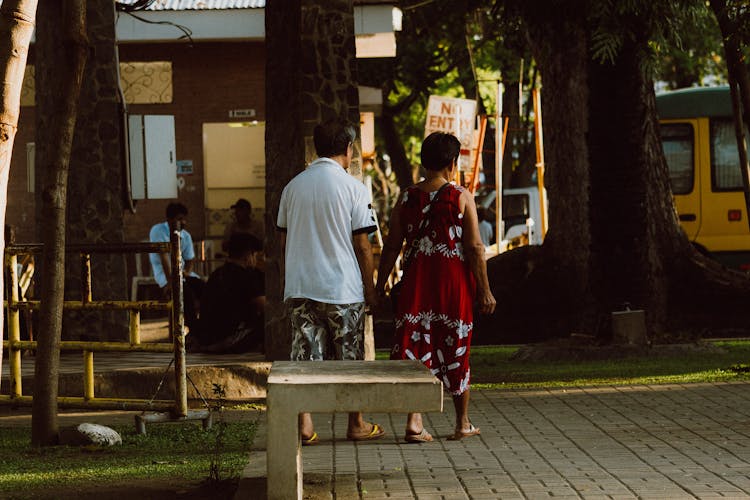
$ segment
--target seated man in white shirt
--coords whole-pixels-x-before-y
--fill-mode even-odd
[[[192,272],[192,262],[195,256],[192,237],[184,228],[188,211],[184,204],[173,202],[166,207],[166,221],[155,225],[151,228],[149,238],[150,242],[169,242],[171,231],[180,230],[183,282],[183,297],[185,325],[189,328],[194,328],[196,324],[200,297],[203,286],[203,282],[198,275]],[[171,292],[171,262],[169,254],[150,253],[149,258],[155,280],[166,298]]]

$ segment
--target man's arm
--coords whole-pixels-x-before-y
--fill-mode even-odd
[[[171,267],[168,253],[158,253],[158,261],[150,260],[152,267],[159,265],[161,266],[161,270],[164,274],[166,278],[166,289],[169,289],[171,281]],[[168,234],[165,240],[160,225],[154,225],[149,234],[149,242],[169,242]],[[158,268],[153,270],[155,277],[158,272]]]
[[[193,260],[186,260],[184,261],[183,270],[183,275],[186,277],[190,276],[191,272],[192,272]]]
[[[372,308],[376,306],[378,301],[373,281],[373,262],[372,251],[368,236],[366,233],[353,234],[353,243],[354,249],[360,270],[364,287],[365,300],[366,304]]]

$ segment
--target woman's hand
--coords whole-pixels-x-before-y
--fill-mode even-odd
[[[487,290],[479,290],[477,300],[478,298],[479,311],[483,314],[491,314],[495,311],[496,305],[496,301],[490,290],[486,289]]]

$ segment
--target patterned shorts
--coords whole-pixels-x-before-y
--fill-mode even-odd
[[[364,360],[364,329],[365,303],[341,304],[327,304],[304,298],[292,298],[285,301],[291,318],[292,334],[291,361],[316,360]]]

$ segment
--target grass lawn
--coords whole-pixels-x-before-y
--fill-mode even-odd
[[[517,346],[489,346],[471,347],[472,388],[506,388],[555,387],[590,385],[645,384],[707,382],[749,380],[750,372],[746,364],[750,363],[750,341],[723,341],[711,343],[720,348],[713,352],[687,351],[678,355],[662,356],[640,356],[614,360],[540,362],[511,360],[511,356],[518,350]]]
[[[682,383],[750,380],[750,367],[741,365],[750,363],[750,340],[712,342],[721,352],[688,351],[679,355],[665,356],[640,356],[614,360],[582,361],[522,361],[510,359],[521,346],[472,346],[471,357],[472,388],[518,388],[637,384]],[[377,359],[388,359],[388,351],[378,351]]]
[[[123,445],[105,448],[61,446],[37,449],[31,447],[29,427],[0,427],[0,498],[175,498],[174,491],[184,490],[184,495],[177,498],[193,498],[194,490],[212,488],[216,493],[227,488],[234,492],[234,485],[228,484],[201,485],[208,477],[212,462],[220,465],[220,479],[236,480],[246,463],[257,425],[254,421],[218,423],[210,430],[204,431],[199,422],[152,424],[147,427],[148,436],[135,434],[134,426],[113,426],[123,438]],[[218,437],[223,424],[225,428],[222,437]],[[226,498],[219,494],[214,498]],[[216,444],[223,439],[223,445]],[[144,495],[141,491],[151,492]]]

